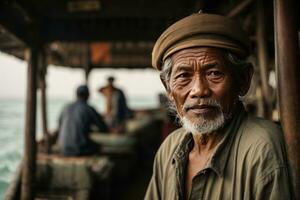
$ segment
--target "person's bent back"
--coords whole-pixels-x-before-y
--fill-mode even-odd
[[[89,91],[87,86],[82,86],[78,87],[77,92],[77,100],[64,108],[60,116],[59,123],[59,141],[60,151],[62,155],[68,156],[72,156],[89,155],[97,153],[99,148],[96,144],[89,139],[89,134],[91,125],[96,125],[101,132],[107,131],[107,127],[102,118],[96,111],[93,107],[89,106],[87,102],[89,95]]]

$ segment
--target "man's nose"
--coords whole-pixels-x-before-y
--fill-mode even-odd
[[[201,77],[195,77],[190,94],[191,98],[204,98],[209,97],[209,96],[211,93],[211,91],[208,84],[206,80],[205,80]]]

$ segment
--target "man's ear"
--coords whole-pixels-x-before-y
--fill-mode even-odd
[[[160,78],[160,79],[164,86],[167,92],[168,99],[172,102],[174,101],[174,98],[172,94],[169,86],[163,75],[161,73]]]
[[[250,87],[253,74],[254,71],[253,66],[252,64],[249,64],[246,68],[241,74],[240,81],[241,79],[240,85],[239,96],[243,96],[246,95]]]

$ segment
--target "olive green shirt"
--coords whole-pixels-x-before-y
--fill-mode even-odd
[[[275,124],[269,121],[250,116],[241,108],[233,117],[231,121],[224,129],[224,136],[216,148],[204,169],[198,172],[192,181],[192,187],[189,200],[217,200],[221,199],[230,200],[249,200],[256,199],[264,200],[271,199],[286,200],[291,199],[290,183],[286,161],[285,147],[281,129]],[[192,134],[188,133],[183,129],[178,129],[170,135],[163,143],[157,153],[154,162],[153,173],[145,198],[147,200],[170,200],[185,199],[185,187],[186,167],[189,153],[193,145],[193,139]]]

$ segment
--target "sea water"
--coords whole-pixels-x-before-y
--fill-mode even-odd
[[[22,157],[23,150],[25,119],[26,110],[25,105],[25,99],[5,99],[1,98],[0,101],[0,171],[0,200],[4,199],[4,195],[9,184],[13,177]],[[57,98],[48,100],[47,107],[48,127],[50,131],[56,129],[59,115],[64,106],[68,103],[72,101],[68,99],[59,99]],[[132,98],[129,98],[128,102],[130,108],[136,109],[143,108],[154,108],[158,106],[158,100],[154,97],[136,97]],[[90,101],[90,104],[96,108],[99,112],[103,112],[104,102],[102,98],[96,99]],[[38,100],[37,119],[36,125],[37,129],[37,138],[40,138],[42,133],[41,128],[40,111],[39,107],[40,107]]]

